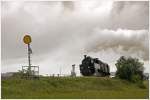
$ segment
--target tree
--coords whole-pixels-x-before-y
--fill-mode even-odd
[[[117,63],[115,64],[117,68],[116,76],[122,79],[125,79],[129,81],[135,82],[139,81],[143,79],[143,75],[144,67],[143,68],[144,63],[140,62],[139,59],[130,57],[126,57],[122,56],[117,60]]]

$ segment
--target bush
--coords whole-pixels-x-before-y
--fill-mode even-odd
[[[138,75],[134,75],[131,77],[131,81],[134,82],[140,82],[141,81],[141,77]]]
[[[142,80],[143,78],[143,72],[144,68],[143,66],[144,64],[140,62],[139,61],[137,58],[133,58],[129,57],[128,58],[123,56],[119,58],[119,61],[118,59],[116,64],[115,64],[117,68],[116,76],[122,79],[123,79],[133,82],[137,82]]]
[[[141,81],[139,82],[138,83],[138,87],[143,88],[141,89],[146,89],[146,85]]]

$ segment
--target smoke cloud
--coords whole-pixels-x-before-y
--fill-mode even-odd
[[[86,42],[88,42],[86,48],[87,46],[87,52],[97,52],[103,50],[109,49],[110,48],[114,50],[117,53],[124,55],[129,56],[136,53],[137,57],[141,57],[144,60],[148,60],[149,54],[148,32],[148,30],[124,30],[120,29],[113,31],[115,30],[110,30],[104,29],[106,30],[95,29],[93,33],[89,36],[89,40],[91,40]]]
[[[122,55],[131,56],[136,57],[146,62],[150,59],[148,58],[149,52],[148,34],[149,18],[149,6],[147,1],[134,2],[124,1],[118,1],[114,2],[110,1],[100,1],[96,0],[92,1],[86,1],[58,1],[54,2],[50,1],[44,2],[46,1],[30,2],[29,1],[23,2],[16,2],[2,1],[2,33],[1,37],[2,43],[2,71],[14,71],[20,67],[21,65],[26,63],[26,50],[27,46],[23,43],[22,39],[25,34],[31,35],[32,39],[31,47],[33,51],[32,62],[34,64],[39,64],[41,69],[41,74],[50,73],[57,73],[59,69],[58,65],[64,68],[64,73],[68,73],[68,70],[70,70],[72,64],[76,64],[77,66],[80,64],[84,54],[96,57],[101,59],[113,66],[116,60]],[[113,67],[110,69],[114,70],[115,68]],[[15,66],[10,68],[9,66]]]

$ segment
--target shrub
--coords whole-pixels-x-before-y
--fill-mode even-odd
[[[133,82],[137,82],[142,80],[143,78],[143,72],[144,68],[143,66],[144,64],[140,62],[139,61],[137,58],[128,57],[128,58],[123,56],[119,58],[119,61],[118,59],[116,64],[115,64],[117,68],[116,76],[122,79],[123,79]]]
[[[146,85],[141,81],[139,82],[138,83],[138,87],[143,88],[141,89],[146,89]]]

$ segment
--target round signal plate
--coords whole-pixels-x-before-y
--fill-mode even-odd
[[[30,44],[31,42],[31,36],[29,35],[25,35],[23,39],[24,43],[26,44]]]

